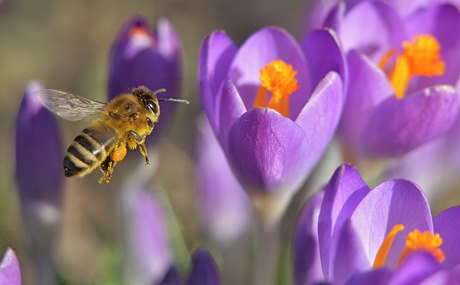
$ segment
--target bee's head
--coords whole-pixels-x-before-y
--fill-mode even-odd
[[[156,94],[167,91],[165,89],[161,89],[154,91],[152,91],[146,87],[142,86],[130,90],[136,96],[137,96],[142,105],[148,110],[150,114],[147,116],[154,122],[158,121],[158,118],[160,114],[160,108],[158,99],[156,95]]]

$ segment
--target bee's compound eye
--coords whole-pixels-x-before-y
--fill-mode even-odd
[[[154,128],[154,124],[150,118],[147,118],[147,124],[149,127],[149,128],[153,129]]]

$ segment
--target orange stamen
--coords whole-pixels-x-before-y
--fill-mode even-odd
[[[405,92],[409,84],[410,78],[417,76],[423,76],[430,77],[443,75],[445,71],[445,63],[441,58],[441,45],[436,39],[436,38],[430,35],[418,35],[410,42],[405,40],[402,44],[403,49],[396,59],[394,64],[390,69],[388,76],[393,87],[397,98],[400,99],[404,98]],[[379,63],[380,68],[384,69],[389,63],[391,58],[397,54],[396,49],[392,49],[385,54]]]
[[[299,89],[298,82],[296,78],[297,71],[289,64],[282,60],[274,60],[263,67],[260,72],[260,78],[261,84],[254,102],[254,107],[268,107],[276,110],[284,116],[288,117],[289,113],[289,95]],[[269,101],[268,99],[270,94],[271,96]]]
[[[445,259],[443,251],[439,248],[443,243],[442,239],[438,233],[434,234],[430,231],[426,231],[422,233],[420,230],[416,229],[408,234],[406,238],[406,245],[403,251],[399,257],[397,264],[401,264],[404,259],[411,253],[418,250],[424,250],[432,254],[435,259],[441,264]]]
[[[376,256],[373,264],[373,268],[377,269],[382,267],[385,265],[389,253],[395,238],[397,234],[403,230],[404,230],[404,226],[401,224],[396,224],[392,229],[388,235],[387,235],[382,243]]]
[[[114,149],[111,155],[111,157],[114,162],[118,162],[122,160],[123,160],[127,153],[127,150],[125,145],[122,145],[115,149]]]

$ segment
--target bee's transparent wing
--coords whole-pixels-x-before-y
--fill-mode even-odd
[[[76,121],[93,118],[104,113],[106,104],[95,101],[76,95],[62,91],[47,89],[36,92],[36,95],[40,102],[48,109],[64,119],[71,121]]]

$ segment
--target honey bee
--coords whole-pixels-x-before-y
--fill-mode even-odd
[[[157,98],[157,94],[167,91],[163,89],[152,91],[142,86],[133,89],[128,93],[118,96],[108,103],[97,102],[77,95],[57,90],[45,89],[37,93],[38,100],[48,109],[64,119],[71,121],[77,121],[85,119],[93,119],[92,123],[79,134],[68,148],[63,161],[64,174],[68,177],[74,176],[83,177],[99,166],[103,175],[98,182],[110,182],[115,166],[127,155],[127,149],[135,149],[139,147],[140,153],[144,156],[146,166],[149,162],[145,141],[146,137],[151,134],[160,116],[160,101],[179,102],[189,104],[187,100]]]

